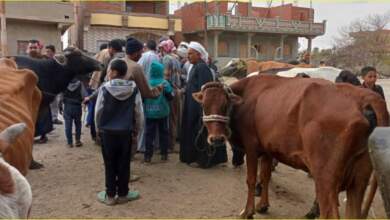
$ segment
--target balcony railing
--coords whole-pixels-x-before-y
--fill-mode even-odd
[[[291,34],[310,36],[324,35],[326,26],[326,20],[322,23],[314,23],[305,21],[287,20],[282,20],[278,18],[274,18],[244,17],[235,16],[227,15],[207,15],[207,29],[210,30],[236,31],[247,32],[270,33]]]

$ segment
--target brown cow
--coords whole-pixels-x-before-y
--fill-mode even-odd
[[[272,164],[267,159],[274,157],[280,161],[295,168],[310,171],[315,182],[316,195],[320,205],[321,218],[338,218],[338,195],[340,191],[347,190],[347,203],[346,218],[359,218],[361,214],[361,206],[364,194],[372,169],[366,145],[370,129],[370,125],[362,113],[361,104],[352,97],[355,93],[348,95],[350,90],[342,92],[348,85],[336,86],[327,80],[313,79],[285,78],[274,76],[258,76],[241,80],[231,85],[231,94],[220,83],[209,83],[198,93],[194,94],[194,98],[203,104],[205,114],[204,118],[205,124],[209,132],[209,143],[218,142],[226,139],[227,130],[224,123],[228,121],[228,110],[232,104],[243,103],[234,107],[230,126],[232,130],[231,140],[234,146],[244,148],[246,153],[248,194],[246,206],[240,216],[245,218],[252,217],[255,211],[254,200],[258,156],[264,156],[265,165]],[[378,116],[378,126],[388,125],[388,117],[385,101],[377,99],[376,105],[372,107]],[[267,195],[262,194],[261,200],[255,208],[260,209],[264,207]],[[259,178],[264,182],[269,182],[269,176]],[[360,88],[352,88],[362,92]],[[262,193],[268,193],[266,188]]]
[[[34,133],[34,125],[37,117],[39,105],[41,98],[41,93],[37,87],[37,77],[32,71],[25,69],[15,69],[16,65],[15,62],[9,59],[0,59],[0,131],[14,124],[22,122],[26,124],[27,128],[25,132],[21,135],[13,145],[4,152],[3,157],[8,163],[19,170],[24,175],[26,175],[32,158],[32,149]]]

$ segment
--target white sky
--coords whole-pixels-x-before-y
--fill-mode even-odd
[[[371,14],[383,14],[390,11],[390,0],[380,1],[383,3],[369,3],[368,4],[369,0],[352,0],[351,3],[336,3],[332,2],[326,3],[313,0],[312,5],[315,11],[315,22],[322,22],[323,20],[327,20],[327,24],[326,31],[325,35],[318,37],[313,40],[313,48],[318,47],[322,49],[327,48],[331,48],[334,43],[333,39],[338,36],[339,29],[344,26],[348,25],[353,21],[359,18],[363,18]],[[297,0],[284,0],[285,4],[298,2],[298,6],[306,7],[310,7],[309,1]],[[303,38],[299,41],[301,46],[300,50],[307,48],[307,41]],[[259,2],[256,3],[256,0],[252,0],[254,6],[266,6],[265,1]],[[272,6],[276,6],[281,4],[282,0],[274,0]],[[171,3],[171,12],[176,8],[178,3]]]

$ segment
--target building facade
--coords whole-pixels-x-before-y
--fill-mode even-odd
[[[26,51],[29,40],[34,39],[41,41],[44,45],[53,44],[58,50],[62,49],[61,35],[74,23],[73,6],[70,2],[61,2],[25,1],[21,2],[17,1],[5,1],[5,10],[7,34],[7,39],[8,55],[14,56],[15,55],[24,55]]]
[[[157,40],[164,36],[174,37],[175,35],[180,36],[181,30],[181,20],[169,15],[169,1],[85,1],[81,3],[83,10],[83,45],[85,50],[92,53],[97,53],[101,44],[106,43],[115,38],[120,38],[124,39],[130,35],[144,42],[150,39]]]
[[[208,49],[211,55],[218,60],[229,60],[232,58],[255,58],[261,60],[274,60],[287,61],[297,59],[298,51],[298,37],[304,37],[308,39],[308,51],[311,51],[311,45],[312,39],[325,33],[326,20],[321,23],[314,23],[314,9],[298,7],[288,4],[275,7],[264,8],[260,7],[253,7],[250,2],[213,1],[211,2],[195,2],[184,6],[175,12],[175,16],[182,18],[183,28],[182,35],[187,41],[196,40],[202,42]]]

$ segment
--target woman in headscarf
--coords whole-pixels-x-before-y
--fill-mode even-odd
[[[172,85],[174,89],[174,93],[175,95],[173,99],[170,103],[171,110],[169,118],[170,134],[170,149],[173,150],[177,138],[179,121],[180,107],[180,98],[181,100],[180,90],[183,86],[181,75],[181,64],[178,56],[174,52],[176,48],[173,41],[170,39],[162,41],[159,45],[160,51],[162,54],[162,61],[164,68],[165,77]]]
[[[189,44],[188,59],[193,65],[189,74],[189,78],[184,96],[184,104],[180,142],[180,161],[189,164],[195,162],[197,162],[201,168],[207,168],[217,164],[227,162],[227,153],[225,147],[216,147],[216,150],[214,154],[210,155],[205,151],[201,151],[210,147],[207,143],[207,134],[202,134],[197,138],[198,134],[202,127],[202,113],[203,113],[201,105],[193,99],[192,94],[200,91],[202,86],[208,82],[213,81],[213,76],[207,64],[208,58],[208,54],[202,45],[196,42],[192,42]],[[203,128],[203,132],[207,132],[207,130]]]

